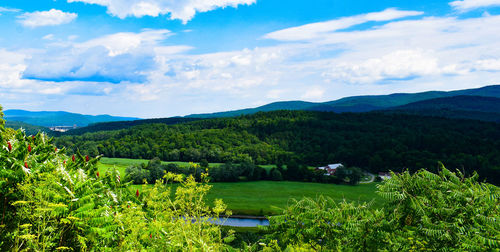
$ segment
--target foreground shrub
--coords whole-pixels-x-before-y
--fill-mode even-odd
[[[498,187],[485,183],[479,183],[477,174],[467,178],[459,172],[454,173],[442,167],[437,175],[422,169],[413,175],[408,172],[397,174],[379,186],[378,193],[388,201],[383,209],[372,209],[369,204],[337,203],[332,199],[325,197],[319,197],[315,200],[307,198],[295,202],[286,209],[282,215],[269,218],[271,225],[266,230],[272,233],[262,242],[266,244],[277,244],[281,249],[294,248],[330,251],[331,250],[345,250],[368,251],[381,250],[398,251],[421,250],[444,251],[452,250],[469,251],[481,251],[498,250],[500,246],[499,200],[500,192]]]
[[[1,216],[0,233],[0,250],[5,251],[18,251],[22,250],[35,251],[71,250],[82,251],[131,251],[152,250],[157,251],[188,250],[221,250],[225,248],[224,242],[233,239],[231,231],[223,238],[220,229],[208,221],[209,217],[216,218],[225,211],[225,205],[220,201],[215,201],[215,207],[211,209],[205,205],[204,197],[211,186],[197,183],[193,177],[185,177],[169,173],[153,187],[144,186],[133,191],[129,189],[131,185],[122,183],[120,174],[114,168],[100,175],[96,167],[99,157],[92,158],[78,154],[67,157],[64,149],[59,150],[52,144],[52,140],[42,133],[29,137],[21,130],[4,129],[4,122],[0,114],[0,212]],[[180,184],[173,196],[170,191],[170,187],[165,183],[174,181]]]

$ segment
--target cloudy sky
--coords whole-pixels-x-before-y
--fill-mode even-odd
[[[5,109],[48,110],[61,110],[87,114],[106,114],[147,118],[173,116],[253,107],[280,100],[328,101],[347,96],[471,88],[500,83],[500,0],[408,0],[402,1],[382,0],[145,0],[1,0],[0,5],[0,103]]]

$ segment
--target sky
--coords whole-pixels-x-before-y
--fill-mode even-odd
[[[92,115],[103,114],[149,118],[167,117],[254,107],[277,101],[296,100],[323,102],[350,96],[474,88],[500,83],[500,0],[408,0],[402,1],[384,0],[152,0],[0,0],[0,104],[6,109],[22,109],[34,111],[66,111]]]

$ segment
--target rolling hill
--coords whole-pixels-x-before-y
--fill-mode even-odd
[[[411,114],[442,117],[451,118],[470,119],[486,121],[500,122],[500,98],[491,97],[475,96],[462,95],[457,96],[432,99],[416,102],[388,109],[387,111],[391,112]]]
[[[70,130],[60,135],[79,135],[92,132],[103,131],[116,130],[125,129],[136,126],[146,124],[163,123],[161,124],[171,125],[188,122],[199,120],[201,120],[198,118],[170,117],[170,118],[147,119],[128,121],[104,122],[92,124],[88,126],[80,128]]]
[[[27,135],[35,135],[39,132],[43,132],[48,133],[52,132],[48,128],[41,126],[37,126],[21,122],[15,121],[6,121],[6,127],[16,129],[16,130],[22,128],[24,129]]]
[[[254,108],[222,112],[202,114],[192,114],[185,117],[204,118],[232,117],[235,116],[251,114],[258,112],[264,112],[280,110],[300,110],[317,111],[341,113],[346,112],[367,112],[377,110],[384,110],[388,108],[397,107],[412,103],[431,99],[458,96],[474,96],[493,97],[500,98],[500,85],[492,85],[474,89],[470,89],[451,91],[432,91],[417,93],[398,93],[386,95],[380,95],[358,96],[348,97],[333,101],[318,103],[299,101],[291,101],[277,102]]]
[[[128,117],[118,117],[107,115],[96,115],[98,116],[80,114],[61,111],[41,111],[35,112],[23,110],[4,110],[6,121],[13,121],[22,122],[33,125],[40,126],[48,127],[57,126],[72,126],[83,127],[93,123],[103,122],[120,121],[125,121],[136,120],[140,118]]]
[[[253,114],[259,112],[265,112],[281,110],[307,110],[310,108],[315,107],[321,105],[321,103],[317,103],[301,101],[284,101],[280,102],[276,102],[265,105],[259,107],[237,110],[222,112],[211,113],[199,114],[192,114],[185,117],[192,118],[209,118],[230,117],[244,115]]]

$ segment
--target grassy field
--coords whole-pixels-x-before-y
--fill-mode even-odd
[[[299,199],[303,197],[310,197],[314,198],[320,195],[328,196],[340,201],[344,199],[351,201],[370,201],[374,199],[377,205],[382,203],[382,199],[375,194],[376,184],[370,184],[354,186],[313,183],[285,181],[257,181],[255,182],[223,183],[212,183],[213,187],[208,195],[208,199],[212,201],[216,198],[222,198],[231,210],[237,214],[260,215],[271,215],[281,213],[283,208],[287,206],[291,199]]]
[[[374,206],[377,207],[383,204],[383,199],[376,194],[376,183],[362,184],[354,186],[290,181],[253,181],[255,182],[211,183],[212,187],[207,196],[207,202],[213,202],[216,198],[221,198],[228,205],[228,209],[232,210],[233,214],[250,215],[272,215],[281,213],[283,208],[289,204],[291,199],[300,199],[303,197],[309,197],[314,198],[320,195],[328,196],[339,201],[345,200],[359,202],[368,202],[374,199]],[[133,185],[132,190],[140,189],[143,185]]]
[[[121,174],[125,174],[125,171],[127,167],[131,165],[145,164],[150,160],[142,159],[137,159],[115,158],[111,158],[103,157],[98,164],[98,170],[102,173],[114,166]],[[176,164],[181,167],[185,167],[189,166],[189,162],[177,162],[171,161],[165,162],[167,161],[162,161],[163,164],[169,164],[171,163]],[[221,163],[209,163],[209,167],[216,167],[221,165]]]
[[[374,206],[380,206],[384,201],[375,193],[376,189],[376,183],[364,184],[353,186],[303,182],[281,181],[254,181],[256,182],[211,183],[212,187],[207,196],[207,201],[212,202],[217,198],[222,198],[234,214],[251,215],[272,215],[281,213],[281,209],[285,207],[289,204],[291,199],[299,199],[303,197],[310,197],[314,198],[320,195],[328,196],[339,201],[343,200],[365,202],[374,200]],[[132,164],[138,164],[147,162],[149,160],[141,160],[110,158],[103,158],[98,166],[99,171],[103,172],[111,167],[115,166],[124,175],[126,167]],[[175,163],[182,166],[187,166],[188,162],[163,162],[166,163]],[[131,189],[135,190],[143,185],[133,185]],[[210,166],[216,166],[221,164],[211,163]]]

